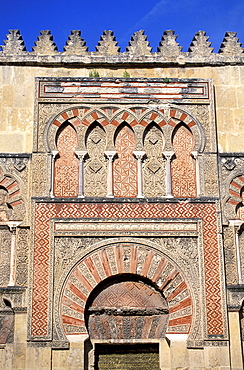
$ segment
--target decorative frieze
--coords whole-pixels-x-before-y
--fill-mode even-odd
[[[219,53],[220,53],[228,57],[235,57],[242,56],[243,54],[244,48],[241,47],[242,45],[239,41],[238,37],[236,37],[236,32],[226,32],[224,39],[220,47]]]
[[[7,36],[7,40],[4,41],[4,45],[0,47],[2,48],[2,53],[5,55],[15,55],[22,54],[26,52],[26,48],[23,40],[19,30],[9,30],[9,34]]]
[[[208,41],[209,37],[210,36],[206,36],[206,32],[204,31],[200,31],[195,34],[195,35],[189,48],[189,55],[202,57],[206,57],[210,55],[213,51],[214,47],[213,49],[211,46],[212,43]]]
[[[134,33],[129,43],[129,45],[126,49],[126,50],[130,55],[139,56],[149,55],[151,53],[152,49],[153,48],[149,46],[149,42],[147,40],[147,36],[145,35],[143,30],[141,30]]]
[[[55,43],[53,41],[53,37],[50,32],[49,30],[42,30],[44,31],[40,31],[40,36],[38,36],[38,40],[35,43],[36,46],[33,47],[33,52],[38,55],[52,55],[57,53],[57,47]]]
[[[96,46],[96,50],[97,54],[102,55],[116,55],[119,53],[120,49],[117,45],[118,45],[118,43],[113,33],[113,31],[104,31],[102,36],[101,37],[99,43],[98,41],[98,46]]]
[[[85,55],[88,50],[88,46],[87,48],[86,43],[82,37],[81,39],[81,31],[77,30],[72,30],[70,35],[69,36],[65,46],[64,47],[64,54],[67,55]]]
[[[196,33],[189,48],[189,52],[182,52],[182,48],[176,40],[177,36],[173,30],[168,30],[164,31],[157,53],[153,53],[146,36],[143,30],[138,31],[133,34],[125,52],[120,53],[120,49],[112,31],[104,31],[102,36],[96,47],[96,51],[89,52],[85,42],[80,36],[81,32],[78,30],[73,30],[69,36],[63,52],[58,52],[57,47],[49,30],[41,31],[36,42],[32,52],[27,52],[19,30],[10,30],[0,52],[0,61],[7,61],[10,56],[12,63],[26,62],[39,64],[52,63],[66,64],[80,63],[91,64],[101,62],[101,57],[106,58],[106,63],[115,62],[125,64],[134,60],[138,63],[155,63],[162,64],[166,63],[192,65],[201,63],[206,64],[216,65],[224,63],[229,64],[233,58],[240,63],[244,63],[243,49],[235,32],[226,32],[224,39],[220,47],[218,54],[214,53],[205,31],[200,31]],[[52,58],[47,57],[52,56]]]
[[[177,37],[177,35],[175,35],[175,31],[171,30],[166,30],[168,31],[164,31],[164,33],[160,42],[160,46],[158,48],[158,52],[165,57],[170,59],[171,58],[175,58],[179,56],[181,54],[182,48],[176,41]]]

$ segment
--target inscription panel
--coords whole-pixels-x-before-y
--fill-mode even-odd
[[[116,236],[126,235],[135,236],[133,235],[144,236],[160,236],[166,233],[171,233],[184,236],[190,234],[192,236],[197,236],[198,228],[198,222],[192,222],[188,220],[183,220],[181,219],[173,221],[162,220],[142,219],[136,221],[131,219],[122,219],[106,220],[102,219],[98,220],[86,219],[81,219],[76,221],[60,221],[54,220],[55,224],[54,229],[55,233],[59,235],[66,235],[67,232],[71,231],[71,232],[82,236],[87,235]]]
[[[152,79],[148,80],[140,79],[125,79],[103,78],[93,79],[87,78],[67,79],[63,78],[57,79],[53,79],[49,78],[48,80],[38,79],[39,99],[55,99],[60,98],[64,99],[87,100],[106,101],[111,99],[116,100],[122,100],[131,101],[136,98],[138,100],[144,101],[148,99],[170,100],[175,99],[179,100],[180,99],[200,99],[209,100],[209,81],[205,80],[191,81],[170,81],[165,83],[164,79]]]

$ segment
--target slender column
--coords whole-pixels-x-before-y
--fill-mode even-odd
[[[195,152],[191,152],[192,155],[196,162],[196,196],[199,197],[200,195],[200,180],[199,163],[199,158],[198,153],[194,151]]]
[[[80,198],[84,198],[84,159],[87,153],[87,151],[75,151],[75,153],[77,156],[79,160],[79,182],[78,197]]]
[[[234,227],[235,237],[236,257],[236,261],[238,280],[238,284],[243,284],[243,279],[241,265],[240,251],[239,244],[239,232],[241,227],[243,223],[243,221],[237,220],[230,220],[230,225],[232,225]]]
[[[242,284],[242,277],[241,260],[240,256],[239,239],[239,233],[240,227],[236,227],[235,225],[235,231],[236,245],[236,249],[237,265],[238,281],[239,284]]]
[[[11,222],[11,221],[7,223],[10,229],[11,233],[11,246],[10,265],[10,274],[8,286],[15,286],[16,280],[16,235],[17,227],[22,223],[20,222]]]
[[[54,196],[54,167],[55,159],[58,153],[58,151],[52,151],[51,166],[51,178],[50,193],[50,197],[53,198]]]
[[[105,154],[109,161],[108,164],[107,181],[107,197],[112,198],[114,197],[113,188],[113,161],[115,154],[116,156],[116,151],[106,151]]]
[[[166,159],[166,196],[167,198],[171,198],[173,197],[172,192],[171,172],[171,159],[174,153],[173,151],[166,151],[168,152],[163,152],[163,154]]]
[[[137,167],[138,187],[138,191],[137,198],[144,198],[143,191],[143,184],[142,167],[142,160],[145,154],[145,151],[134,151],[133,153],[135,156],[137,160]]]

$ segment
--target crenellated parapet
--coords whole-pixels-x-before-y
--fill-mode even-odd
[[[177,36],[173,30],[166,30],[163,34],[157,52],[152,52],[152,48],[143,30],[138,31],[133,34],[125,52],[121,52],[115,37],[113,31],[104,31],[96,47],[96,51],[89,52],[84,39],[80,37],[81,33],[79,30],[73,30],[69,36],[63,51],[58,51],[57,47],[49,30],[41,31],[31,53],[27,51],[23,40],[19,30],[10,30],[4,43],[1,47],[0,56],[0,63],[37,64],[51,64],[60,65],[64,63],[73,65],[82,64],[86,65],[109,64],[124,65],[129,63],[163,65],[211,65],[240,64],[244,64],[244,50],[235,32],[226,32],[218,53],[214,53],[209,38],[204,31],[199,31],[195,34],[187,52],[182,52],[182,47],[177,41]]]

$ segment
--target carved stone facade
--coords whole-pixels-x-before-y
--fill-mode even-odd
[[[225,99],[237,82],[237,71],[243,79],[244,52],[234,32],[227,32],[218,54],[214,54],[205,32],[200,31],[195,35],[188,52],[184,53],[173,30],[164,31],[157,53],[153,53],[144,31],[135,32],[125,53],[121,53],[113,31],[104,31],[94,52],[89,52],[79,30],[72,31],[62,54],[58,51],[49,31],[41,31],[32,53],[27,53],[19,31],[11,30],[0,52],[0,70],[5,63],[15,76],[28,69],[29,78],[22,82],[32,100],[29,108],[19,108],[18,117],[32,115],[31,136],[27,131],[18,151],[10,148],[0,155],[0,363],[2,368],[25,370],[103,369],[115,362],[131,368],[136,361],[138,369],[143,369],[143,360],[162,370],[191,369],[243,369],[244,239],[244,160],[242,132],[233,129],[238,152],[229,139],[224,142],[226,114],[230,104],[231,114],[241,111],[239,101]],[[34,77],[36,86],[26,83]],[[16,135],[20,138],[22,130],[19,125]],[[121,75],[112,77],[116,67]],[[11,102],[3,101],[3,122],[5,106]],[[12,85],[11,89],[17,94],[18,86]],[[242,90],[240,79],[237,89]],[[169,74],[164,76],[166,66]]]

